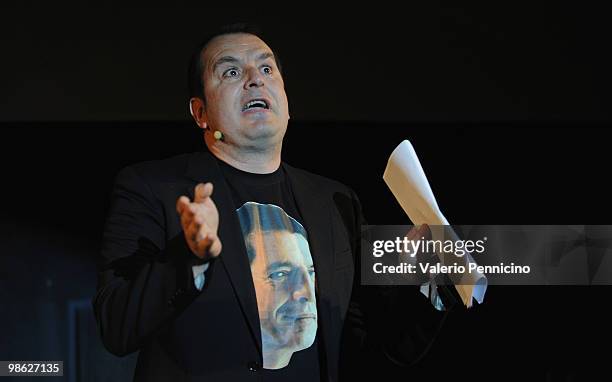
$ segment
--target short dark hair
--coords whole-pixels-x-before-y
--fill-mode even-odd
[[[250,265],[256,256],[256,249],[252,240],[249,240],[251,235],[263,235],[276,232],[286,232],[290,234],[296,234],[301,235],[307,242],[308,238],[306,230],[299,222],[289,215],[280,207],[273,204],[262,204],[254,202],[247,202],[236,210],[238,214],[242,232],[244,238]]]
[[[188,84],[189,98],[197,97],[204,100],[204,85],[203,78],[204,64],[202,60],[202,54],[206,47],[212,39],[224,35],[242,33],[254,35],[265,41],[261,28],[255,25],[247,23],[235,23],[222,26],[213,32],[195,48],[191,56],[188,69]],[[276,52],[272,50],[278,70],[282,73],[280,60]]]

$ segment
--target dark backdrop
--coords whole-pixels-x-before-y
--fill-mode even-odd
[[[103,3],[22,1],[2,4],[0,30],[1,51],[0,70],[0,120],[40,121],[177,120],[187,120],[185,74],[189,53],[209,30],[220,24],[240,20],[258,23],[267,32],[268,40],[283,59],[292,115],[297,120],[432,121],[546,119],[596,120],[610,118],[609,21],[602,5],[559,1],[441,3],[437,1],[406,2],[320,3],[312,1],[281,4],[250,2],[174,2],[161,7],[108,2]]]
[[[451,6],[434,3],[400,6],[380,3],[334,9],[314,4],[279,9],[273,4],[174,5],[166,8],[21,3],[3,6],[1,27],[0,94],[0,157],[2,182],[0,205],[0,328],[0,360],[64,359],[73,380],[101,380],[129,373],[133,359],[125,363],[100,352],[88,307],[95,288],[94,258],[98,248],[112,180],[117,171],[127,164],[201,149],[202,138],[187,117],[184,73],[190,49],[212,25],[238,19],[259,21],[283,60],[292,116],[283,156],[288,163],[346,182],[359,193],[368,221],[375,224],[408,224],[381,178],[388,155],[402,139],[411,138],[445,215],[455,224],[608,224],[610,98],[605,13],[588,5],[530,4]],[[538,380],[583,380],[587,373],[603,373],[612,333],[606,308],[610,287],[491,287],[482,306],[454,317],[422,366],[409,376],[449,377],[494,380],[512,376]]]

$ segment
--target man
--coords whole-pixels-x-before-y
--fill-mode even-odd
[[[252,272],[262,333],[263,367],[267,369],[279,369],[287,366],[294,352],[309,348],[314,342],[317,329],[317,314],[315,290],[315,269],[309,249],[306,230],[300,223],[285,213],[282,208],[275,205],[247,202],[237,210]]]
[[[361,209],[354,191],[339,183],[292,167],[281,161],[282,142],[290,116],[282,75],[274,52],[253,32],[243,29],[227,29],[208,40],[197,52],[190,68],[191,88],[190,110],[196,123],[203,131],[207,150],[163,160],[140,163],[123,169],[117,176],[104,235],[98,290],[93,302],[102,340],[110,352],[121,356],[140,349],[134,380],[153,381],[174,378],[191,381],[273,380],[334,381],[339,379],[341,363],[354,373],[373,365],[375,354],[406,365],[415,362],[429,346],[445,314],[434,311],[416,290],[362,289],[355,271],[359,265]],[[255,224],[248,211],[254,203],[270,205],[284,225],[303,233],[300,237],[278,237],[271,242],[266,234],[250,235],[244,227]],[[401,327],[386,330],[395,306],[410,306],[411,316],[401,318]],[[290,273],[303,280],[303,289],[278,281]],[[271,265],[286,267],[264,275]],[[383,321],[369,319],[382,311]],[[283,308],[281,301],[295,300]]]

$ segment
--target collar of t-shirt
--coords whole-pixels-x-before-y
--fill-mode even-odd
[[[282,166],[280,166],[273,172],[264,174],[247,172],[236,168],[219,159],[217,159],[220,168],[227,181],[233,183],[238,182],[258,186],[264,186],[279,183],[284,180],[284,172]]]
[[[287,214],[303,224],[302,217],[297,206],[292,188],[282,165],[273,172],[266,174],[251,173],[235,168],[219,159],[217,159],[219,166],[229,188],[231,193],[235,208],[239,208],[245,203],[250,201],[265,204],[273,204],[282,208]]]

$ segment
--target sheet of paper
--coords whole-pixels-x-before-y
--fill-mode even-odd
[[[404,211],[415,225],[427,224],[431,226],[449,226],[449,222],[441,212],[413,146],[408,140],[404,140],[393,152],[390,157],[383,175],[384,180]],[[457,291],[466,307],[471,307],[474,298],[481,304],[487,287],[487,279],[483,274],[467,273],[459,277],[451,277]],[[454,256],[458,265],[465,265],[467,270],[468,264],[474,262],[473,258],[468,254],[461,257]]]

